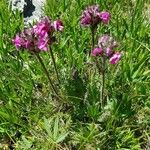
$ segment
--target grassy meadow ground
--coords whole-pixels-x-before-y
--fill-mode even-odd
[[[63,21],[64,27],[64,33],[57,33],[57,41],[52,46],[61,83],[58,85],[56,75],[49,52],[44,52],[40,53],[53,82],[57,88],[58,92],[62,99],[58,99],[49,88],[49,83],[36,57],[26,51],[17,51],[15,47],[12,43],[12,38],[20,31],[24,28],[22,15],[18,12],[13,12],[9,9],[5,0],[0,0],[0,149],[31,150],[150,150],[150,1],[146,0],[108,0],[104,1],[100,0],[47,0],[44,10],[46,15],[55,20],[59,18]],[[107,32],[117,40],[119,44],[118,50],[123,52],[122,57],[118,64],[114,65],[107,64],[104,97],[107,102],[103,110],[100,106],[100,90],[102,78],[98,73],[96,66],[87,62],[87,55],[91,49],[91,39],[89,27],[83,28],[80,24],[80,17],[83,10],[88,6],[93,4],[99,4],[101,10],[108,10],[111,14],[111,20],[108,26],[99,26],[96,37],[100,36]]]

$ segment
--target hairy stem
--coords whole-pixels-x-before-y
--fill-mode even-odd
[[[101,90],[100,93],[101,91],[100,95],[102,95],[100,97],[101,109],[103,109],[105,105],[104,96],[105,82],[105,65],[106,61],[105,57],[102,57],[102,66],[101,68],[97,59],[96,60],[96,64],[98,65],[96,65],[98,69],[100,76],[102,72],[102,81]],[[95,45],[95,34],[97,27],[95,27],[91,26],[91,30],[92,42],[92,51],[94,49]]]
[[[105,57],[102,57],[102,79],[101,92],[101,99],[100,97],[101,105],[101,109],[103,109],[105,105],[104,96],[105,82],[105,65],[106,61]]]
[[[49,81],[50,85],[52,89],[55,93],[58,97],[58,95],[57,90],[55,88],[50,77],[48,72],[42,59],[39,54],[40,53],[35,53],[37,58],[39,61],[43,69],[43,70],[47,77]]]
[[[54,67],[57,77],[57,79],[60,86],[61,83],[59,77],[59,76],[56,64],[55,60],[52,49],[50,46],[50,54],[52,58],[52,60]]]
[[[91,42],[92,46],[92,51],[94,49],[95,43],[95,31],[96,29],[95,28],[91,26],[91,31],[92,43]]]

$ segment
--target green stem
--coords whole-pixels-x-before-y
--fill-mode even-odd
[[[44,72],[45,72],[46,75],[49,81],[51,87],[57,96],[58,96],[57,90],[55,88],[50,77],[48,72],[42,59],[39,54],[40,53],[36,53],[34,54],[38,57],[37,58],[41,64],[42,67]]]
[[[54,67],[57,77],[57,79],[60,86],[61,83],[59,77],[58,71],[56,65],[55,59],[53,53],[51,46],[50,49],[50,54],[52,58],[52,60]]]

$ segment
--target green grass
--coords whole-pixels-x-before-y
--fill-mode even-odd
[[[18,31],[23,30],[23,19],[20,13],[11,11],[4,0],[0,0],[0,149],[6,149],[27,150],[31,149],[36,150],[103,150],[139,150],[143,149],[148,150],[150,147],[150,15],[148,14],[150,5],[149,1],[143,0],[136,1],[124,0],[105,1],[91,0],[63,0],[59,1],[53,0],[48,0],[44,10],[46,15],[50,16],[54,20],[59,18],[63,21],[65,29],[63,33],[57,35],[57,41],[52,47],[60,77],[61,83],[59,91],[64,100],[58,101],[57,97],[52,97],[49,88],[48,81],[42,70],[40,65],[34,55],[32,55],[25,51],[17,51],[11,41]],[[106,82],[104,94],[107,104],[103,111],[100,108],[100,96],[101,78],[98,73],[95,66],[86,64],[87,54],[91,49],[91,43],[90,30],[87,28],[81,28],[79,20],[80,16],[85,7],[92,4],[99,4],[101,9],[111,12],[111,21],[108,27],[99,26],[97,36],[101,36],[105,32],[109,32],[119,43],[119,50],[123,51],[123,55],[121,61],[115,66],[108,65],[107,70]],[[39,54],[43,58],[54,84],[57,78],[49,53],[43,53]]]

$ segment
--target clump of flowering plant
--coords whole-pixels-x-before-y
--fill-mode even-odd
[[[83,26],[88,27],[86,26],[90,27],[91,33],[91,45],[92,49],[90,53],[88,54],[94,57],[96,57],[95,61],[96,65],[98,68],[100,75],[102,78],[100,94],[101,98],[100,99],[101,108],[103,109],[105,105],[104,94],[105,80],[107,64],[106,61],[108,58],[111,65],[112,64],[114,65],[118,63],[121,58],[121,52],[116,52],[114,49],[118,46],[116,40],[115,42],[114,38],[108,35],[107,34],[102,36],[98,39],[98,43],[95,48],[95,36],[97,32],[97,28],[99,24],[103,23],[103,25],[109,24],[111,16],[109,12],[105,11],[100,11],[99,6],[98,5],[94,5],[87,7],[82,13],[82,14],[80,18],[80,24]],[[100,58],[102,59],[99,59]]]
[[[106,74],[106,59],[109,59],[109,62],[114,65],[118,63],[118,62],[121,58],[121,52],[116,52],[114,49],[118,46],[117,42],[114,39],[114,38],[106,34],[107,35],[101,36],[98,40],[98,46],[91,51],[91,56],[95,57],[99,57],[101,58],[101,62],[97,61],[96,63],[100,64],[98,65],[97,65],[99,70],[101,70],[102,79],[101,92],[101,107],[103,110],[104,104],[105,106],[104,95],[105,78]]]
[[[58,75],[58,73],[55,61],[52,50],[50,46],[55,42],[55,39],[54,32],[57,31],[63,32],[64,31],[64,27],[62,21],[59,19],[53,22],[52,21],[50,18],[51,17],[44,17],[32,27],[24,29],[22,32],[18,33],[14,39],[12,41],[14,45],[15,45],[17,50],[21,49],[25,49],[29,51],[30,52],[34,53],[37,57],[42,66],[45,73],[48,78],[50,84],[52,88],[56,95],[58,95],[57,91],[54,86],[52,82],[48,72],[41,57],[40,58],[39,52],[44,51],[48,51],[49,48],[50,50],[50,52],[54,66],[57,76],[58,82],[60,83]]]

